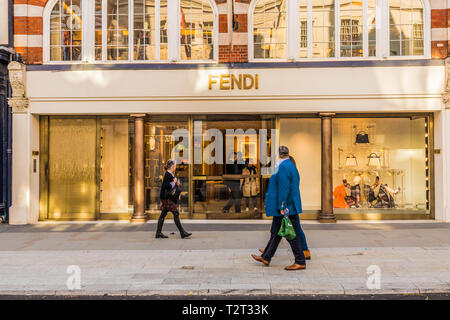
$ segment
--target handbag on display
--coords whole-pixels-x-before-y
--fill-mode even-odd
[[[375,153],[371,153],[368,157],[368,164],[366,164],[370,167],[380,167],[381,165],[380,156]]]
[[[355,143],[360,144],[368,144],[369,142],[369,136],[367,132],[363,131],[359,131],[356,136],[356,140]]]
[[[357,159],[355,155],[350,153],[350,154],[347,155],[345,165],[347,167],[357,167],[358,165]]]

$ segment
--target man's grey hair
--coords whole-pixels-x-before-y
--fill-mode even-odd
[[[287,146],[281,145],[283,146],[280,146],[278,150],[279,154],[279,156],[284,158],[285,157],[289,156],[289,150]]]

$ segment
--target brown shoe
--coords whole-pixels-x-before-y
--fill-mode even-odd
[[[285,270],[301,270],[306,269],[306,265],[292,264],[294,265],[292,265],[285,267]]]
[[[310,250],[304,250],[303,252],[306,260],[310,260],[311,258]],[[261,253],[264,253],[264,249],[260,249],[262,248],[258,249]]]
[[[306,260],[310,260],[311,259],[311,255],[310,250],[303,250],[304,255]]]
[[[270,262],[264,259],[260,256],[258,256],[253,254],[251,255],[253,259],[259,262],[261,262],[265,265],[267,266],[271,263]]]

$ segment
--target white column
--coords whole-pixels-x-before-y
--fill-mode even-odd
[[[12,201],[9,213],[9,224],[24,224],[37,222],[38,214],[32,212],[30,202],[31,195],[33,192],[33,199],[36,199],[36,192],[38,195],[38,187],[32,192],[31,187],[32,179],[32,173],[31,132],[31,127],[33,123],[33,133],[39,132],[38,125],[36,119],[32,119],[29,112],[29,102],[25,91],[26,77],[25,66],[17,62],[11,62],[8,66],[10,82],[12,89],[12,97],[7,101],[12,110],[12,191]],[[33,177],[33,185],[38,184],[38,171],[36,170]],[[34,204],[34,211],[38,211],[38,205]],[[36,141],[33,141],[33,146],[36,147]],[[34,140],[38,139],[38,133]]]
[[[440,154],[435,154],[434,157],[435,191],[435,219],[441,221],[450,222],[450,170],[448,170],[450,163],[450,148],[448,144],[450,141],[450,57],[445,60],[446,67],[445,70],[445,77],[444,81],[445,85],[444,91],[442,96],[443,104],[443,108],[441,112],[435,112],[434,127],[435,131],[434,138],[434,149],[440,149]]]
[[[12,168],[12,205],[9,212],[9,224],[27,224],[30,211],[30,183],[31,155],[29,151],[30,149],[30,116],[28,112],[22,113],[15,112],[12,116]]]
[[[288,32],[287,37],[287,58],[290,60],[295,60],[298,58],[300,50],[299,35],[300,26],[299,11],[299,0],[289,1],[287,4],[287,23],[288,27],[287,32]]]
[[[440,221],[445,221],[448,209],[447,208],[448,203],[447,198],[447,186],[450,180],[450,178],[446,169],[446,162],[449,157],[448,156],[449,149],[444,146],[446,146],[445,141],[449,141],[447,137],[450,135],[450,130],[446,129],[450,111],[445,109],[441,112],[436,112],[434,115],[434,150],[440,150],[440,153],[434,154],[434,187],[435,201],[434,205],[435,211],[435,220]]]
[[[39,169],[40,147],[40,128],[39,115],[30,114],[29,119],[29,129],[30,146],[28,155],[30,160],[30,206],[29,213],[27,216],[27,223],[34,223],[38,222],[39,218],[40,204],[40,197],[39,193],[40,187],[40,173]]]
[[[168,60],[172,62],[176,62],[179,58],[179,50],[178,52],[180,38],[179,35],[179,27],[180,23],[179,18],[179,0],[167,1],[168,18],[169,19],[168,28]]]
[[[439,123],[442,126],[440,130],[441,132],[442,142],[440,146],[441,150],[441,155],[435,155],[435,166],[436,204],[436,220],[450,222],[450,170],[448,170],[450,163],[450,147],[447,145],[450,140],[450,109],[446,109],[441,114],[440,118],[442,118]],[[435,131],[439,131],[437,127]],[[442,185],[438,184],[442,183]]]

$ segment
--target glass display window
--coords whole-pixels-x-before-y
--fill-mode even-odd
[[[429,175],[429,163],[428,118],[423,117],[375,118],[338,118],[333,120],[333,158],[334,206],[336,213],[342,210],[371,211],[417,213],[429,213],[430,208]]]

